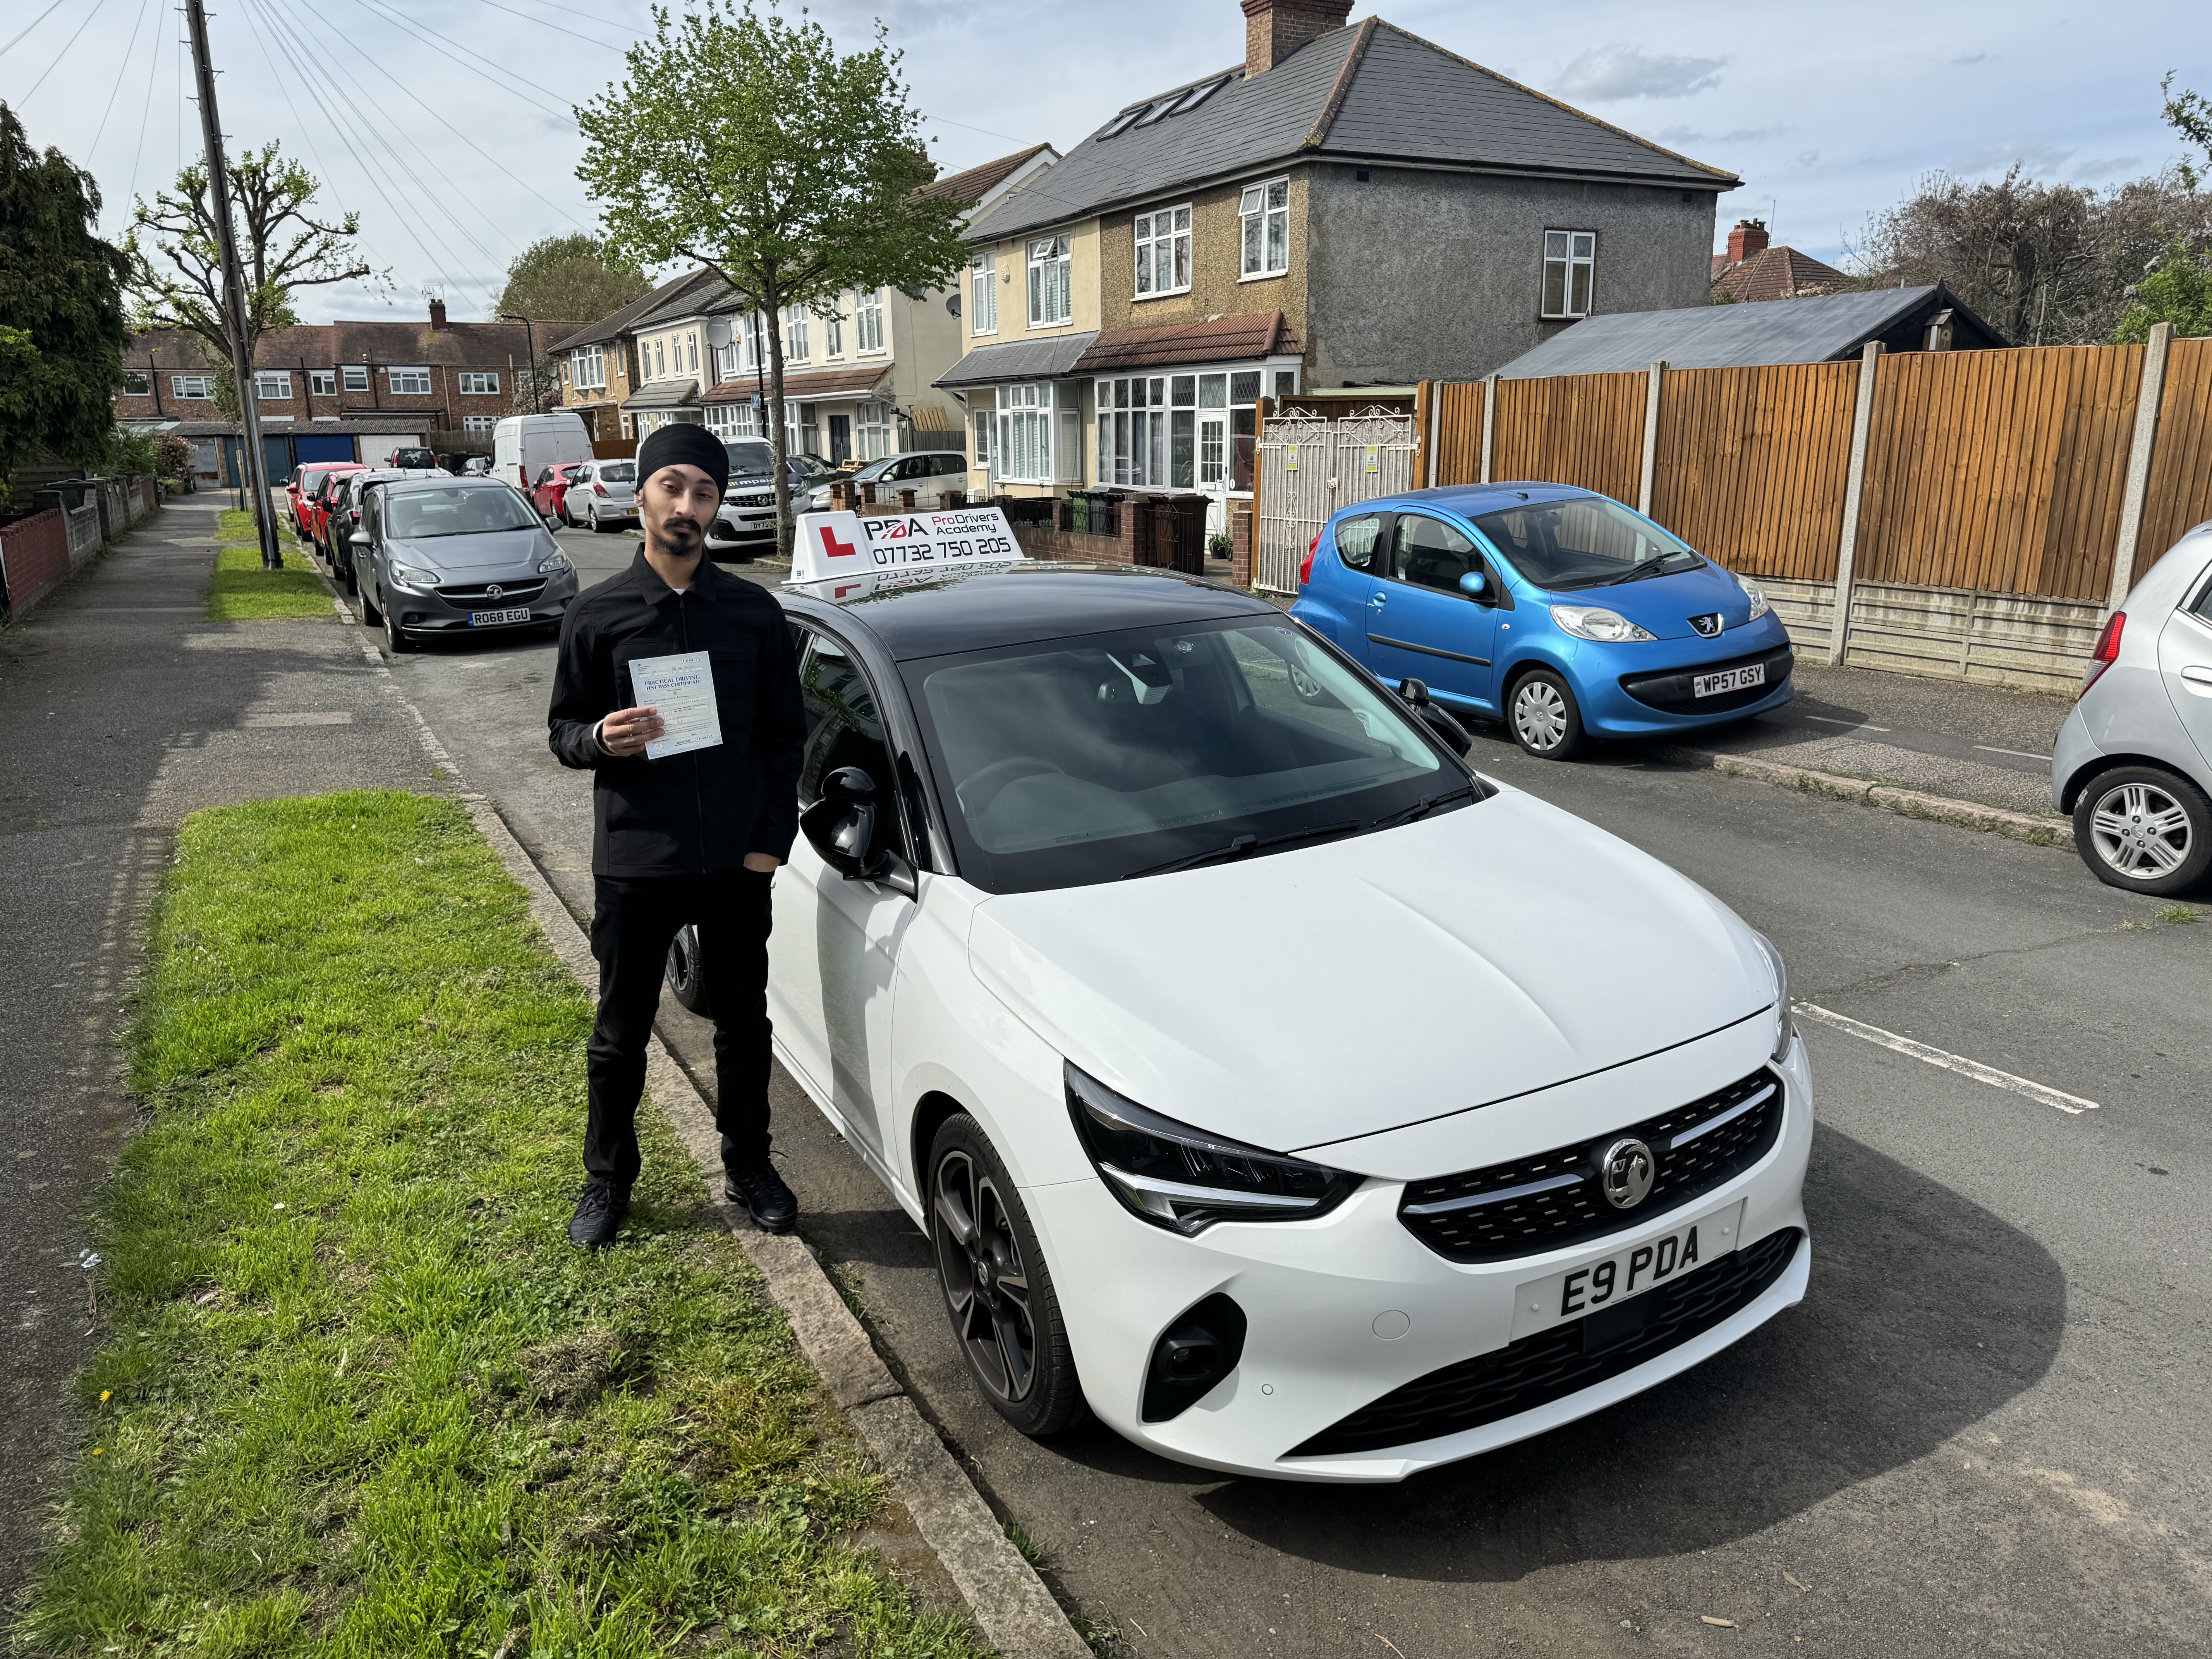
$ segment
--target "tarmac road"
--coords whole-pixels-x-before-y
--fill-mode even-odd
[[[779,1072],[778,1135],[814,1246],[840,1269],[896,1365],[995,1503],[1051,1552],[1054,1588],[1134,1654],[1250,1656],[1822,1652],[1850,1655],[2155,1654],[2198,1650],[2212,1621],[2212,1453],[2201,1423],[2212,1388],[2203,1200],[2212,1163],[2202,1103],[2212,1096],[2212,927],[2158,922],[2159,906],[2100,887],[2071,854],[1617,755],[1567,768],[1528,762],[1495,732],[1478,736],[1474,763],[1641,845],[1706,885],[1782,946],[1796,993],[1867,1024],[2098,1103],[2077,1115],[1808,1020],[1820,1117],[1808,1195],[1817,1254],[1809,1300],[1702,1368],[1608,1412],[1526,1443],[1389,1488],[1326,1488],[1224,1479],[1152,1457],[1095,1425],[1042,1446],[1009,1432],[971,1391],[945,1323],[926,1243]],[[553,763],[543,736],[550,643],[476,642],[400,659],[395,672],[475,788],[490,794],[573,908],[588,915],[589,780]],[[1282,1017],[1393,1020],[1435,1018],[1446,1003],[1409,986],[1362,998],[1286,981]],[[714,1088],[707,1028],[669,1002],[662,1029],[704,1091]],[[566,534],[588,581],[627,561],[629,538]]]

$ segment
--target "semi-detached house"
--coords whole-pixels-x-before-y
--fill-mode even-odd
[[[966,355],[938,384],[966,403],[975,492],[1051,495],[1079,484],[1212,495],[1217,529],[1227,500],[1249,492],[1258,401],[1334,388],[1407,386],[1423,378],[1476,379],[1591,313],[1692,305],[1705,299],[1717,197],[1741,181],[1567,106],[1375,17],[1348,26],[1350,0],[1244,0],[1246,59],[1129,103],[1049,172],[971,221]]]

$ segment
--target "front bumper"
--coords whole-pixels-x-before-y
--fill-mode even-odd
[[[1626,646],[1576,641],[1567,665],[1586,730],[1607,738],[1665,736],[1737,721],[1786,705],[1796,695],[1786,627],[1771,614],[1715,638],[1648,641]],[[1757,659],[1769,661],[1769,689],[1761,696],[1741,698],[1724,694],[1708,708],[1684,696],[1672,681]]]
[[[452,584],[431,592],[390,585],[383,594],[383,606],[409,635],[489,635],[558,623],[580,590],[574,569],[544,579],[542,589],[530,593],[531,586],[542,579],[515,577],[501,585],[509,590],[495,599],[481,593],[484,583]],[[530,612],[526,621],[472,626],[471,614],[519,609]]]
[[[1543,1432],[1632,1395],[1714,1355],[1804,1296],[1811,1257],[1802,1195],[1814,1114],[1802,1042],[1775,1069],[1784,1083],[1784,1119],[1776,1140],[1759,1162],[1693,1202],[1583,1244],[1499,1261],[1462,1265],[1430,1250],[1398,1218],[1404,1182],[1373,1178],[1330,1215],[1309,1224],[1219,1224],[1188,1239],[1131,1218],[1097,1178],[1029,1189],[1028,1206],[1047,1252],[1088,1400],[1099,1416],[1130,1440],[1180,1461],[1227,1472],[1310,1481],[1387,1482]],[[1737,1229],[1738,1255],[1784,1232],[1799,1235],[1779,1273],[1724,1318],[1588,1385],[1472,1428],[1414,1443],[1301,1456],[1294,1453],[1385,1396],[1514,1343],[1520,1288],[1664,1237],[1694,1218],[1725,1212]],[[1161,1335],[1194,1304],[1218,1291],[1237,1300],[1249,1324],[1237,1368],[1196,1404],[1163,1423],[1139,1420],[1146,1363]],[[1522,1125],[1558,1142],[1642,1121],[1679,1062],[1623,1066],[1607,1106],[1583,1085],[1556,1113],[1467,1125],[1463,1167],[1535,1149],[1499,1144],[1499,1129]],[[1743,1037],[1722,1035],[1687,1047],[1710,1050],[1716,1076],[1745,1060]],[[1762,1060],[1753,1032],[1749,1070]]]

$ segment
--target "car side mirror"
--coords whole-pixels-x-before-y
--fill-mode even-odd
[[[561,527],[561,522],[557,516],[550,514],[543,516],[542,522],[547,532],[556,533]]]
[[[1427,729],[1456,755],[1463,759],[1472,748],[1472,736],[1450,712],[1434,702],[1425,682],[1410,678],[1400,683],[1399,694]]]
[[[1466,572],[1458,582],[1459,590],[1471,599],[1482,599],[1488,594],[1490,585],[1486,574],[1483,572],[1477,570]]]
[[[366,532],[356,531],[348,537],[349,545],[356,549],[368,549],[371,544],[369,537]]]
[[[826,865],[845,879],[878,882],[911,898],[919,890],[914,871],[903,858],[885,848],[869,854],[878,815],[878,786],[866,772],[854,766],[833,770],[823,781],[822,797],[800,815],[800,830]]]

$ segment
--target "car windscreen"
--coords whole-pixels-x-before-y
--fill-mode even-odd
[[[635,463],[624,462],[602,464],[594,475],[599,481],[610,483],[635,481]]]
[[[771,446],[761,440],[726,441],[725,447],[728,453],[731,477],[752,476],[768,473],[772,470],[773,461]]]
[[[405,469],[433,467],[436,465],[435,454],[428,448],[403,449],[393,451],[389,463],[392,466]]]
[[[496,485],[395,490],[386,495],[384,527],[387,537],[404,540],[538,528],[541,522],[528,501],[512,489]]]
[[[1595,495],[1522,504],[1475,517],[1472,522],[1524,578],[1540,588],[1572,590],[1605,585],[1635,576],[1666,574],[1696,568],[1704,561],[1681,542],[1609,499]]]
[[[1239,617],[1083,635],[908,662],[902,669],[920,718],[964,878],[989,892],[1040,890],[1158,873],[1182,861],[1247,856],[1376,828],[1447,794],[1473,796],[1467,774],[1448,762],[1405,709],[1301,630],[1276,617]]]

